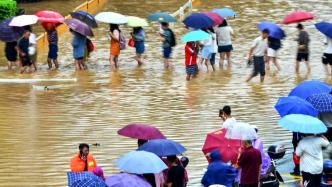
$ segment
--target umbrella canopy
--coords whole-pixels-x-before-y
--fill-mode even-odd
[[[24,30],[22,27],[15,27],[9,26],[9,24],[12,20],[12,18],[8,18],[10,19],[7,19],[0,24],[0,40],[6,42],[11,42],[16,41],[21,37],[22,37]]]
[[[70,28],[74,31],[79,33],[85,36],[93,36],[93,33],[90,27],[86,24],[79,20],[75,19],[68,19],[70,20],[65,20],[65,22],[68,26]]]
[[[229,8],[224,8],[220,9],[214,9],[213,12],[216,13],[225,18],[230,17],[236,17],[236,15],[235,11]]]
[[[332,38],[332,23],[324,22],[318,22],[320,23],[316,23],[315,26],[317,30],[318,30],[325,35],[330,38]]]
[[[152,153],[144,151],[132,151],[122,157],[116,161],[116,164],[118,168],[122,171],[130,173],[140,174],[155,173],[159,173],[165,169],[167,168],[167,167],[163,161],[156,155]]]
[[[21,27],[34,24],[38,22],[38,17],[34,15],[21,15],[19,16],[13,17],[13,18],[9,24],[9,26],[14,26]]]
[[[113,12],[100,12],[102,13],[98,13],[95,17],[95,19],[101,22],[107,23],[110,24],[124,24],[128,22],[128,18],[125,16],[121,14]]]
[[[332,94],[324,93],[326,94],[316,94],[311,96],[307,98],[307,101],[313,105],[319,112],[332,112]]]
[[[241,141],[239,140],[229,139],[225,138],[226,132],[227,134],[227,129],[222,129],[217,131],[209,133],[206,138],[205,142],[202,149],[203,153],[206,155],[212,151],[214,150],[218,150],[222,156],[222,160],[225,162],[229,162],[230,160],[234,165],[237,161],[239,150],[241,146]]]
[[[270,22],[262,21],[264,22],[260,22],[258,25],[259,30],[262,31],[266,29],[269,30],[269,37],[275,38],[278,39],[282,39],[286,36],[284,32],[277,24]]]
[[[130,124],[126,126],[119,130],[118,129],[118,134],[124,136],[137,139],[149,140],[154,139],[165,139],[166,137],[155,127],[149,125],[139,124]]]
[[[214,22],[213,27],[219,25],[223,23],[224,19],[223,17],[216,13],[212,12],[205,12],[207,13],[203,13],[205,14],[211,18]]]
[[[235,123],[234,123],[231,129],[228,129],[226,134],[225,137],[230,139],[243,140],[253,140],[258,138],[258,136],[256,132],[254,127],[248,124],[248,123],[237,122]]]
[[[188,27],[194,28],[197,29],[209,28],[213,27],[214,23],[213,19],[212,19],[207,15],[203,13],[193,13],[184,19],[183,23]]]
[[[133,16],[129,16],[128,19],[128,23],[127,21],[128,26],[133,27],[145,27],[149,26],[148,21],[147,23],[146,19],[141,18]]]
[[[59,13],[54,11],[44,10],[45,11],[40,11],[35,14],[38,18],[38,21],[41,22],[57,23],[61,23],[64,22],[64,17]]]
[[[167,23],[173,22],[177,22],[176,18],[175,18],[167,13],[163,12],[156,12],[148,16],[148,20],[152,21],[165,22],[169,22]]]
[[[312,13],[304,11],[295,11],[297,12],[293,12],[284,17],[283,22],[283,24],[286,24],[297,23],[312,19],[314,18],[314,15]]]
[[[79,20],[85,23],[89,26],[93,28],[97,28],[98,26],[98,25],[94,17],[90,14],[84,11],[80,10],[73,12],[70,13],[71,17]]]
[[[186,43],[187,42],[193,42],[197,41],[206,40],[211,38],[211,35],[206,32],[205,32],[201,30],[195,30],[197,31],[193,31],[189,32],[186,34],[181,38],[182,42]]]
[[[282,127],[293,132],[298,132],[306,134],[319,134],[327,132],[327,128],[323,122],[316,118],[311,116],[300,114],[291,114],[286,116],[279,120],[278,124]]]
[[[303,99],[305,99],[312,95],[316,94],[325,93],[330,93],[332,90],[331,88],[327,83],[319,81],[313,80],[309,81],[305,81],[297,85],[289,94],[289,96],[297,96]]]
[[[158,139],[156,140],[151,140],[141,146],[140,146],[138,150],[141,150],[153,153],[161,157],[165,156],[178,155],[184,153],[186,150],[182,145],[172,140],[166,139]]]
[[[281,117],[283,117],[290,114],[302,114],[311,116],[316,117],[318,116],[318,112],[314,107],[314,106],[305,100],[296,96],[291,96],[287,97],[282,97],[280,98],[275,106],[275,108],[278,112]]]
[[[108,187],[152,187],[145,179],[137,175],[133,174],[123,173],[119,173],[121,174],[116,174],[111,176],[106,179],[106,183]]]
[[[68,181],[68,186],[71,187],[92,187],[90,186],[97,187],[107,187],[106,183],[92,173],[90,172],[69,172],[67,173]]]

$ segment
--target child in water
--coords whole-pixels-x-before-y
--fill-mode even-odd
[[[198,44],[195,42],[187,42],[185,48],[185,61],[186,71],[187,77],[186,75],[186,79],[188,82],[191,78],[196,76],[198,72],[197,60],[197,56]]]

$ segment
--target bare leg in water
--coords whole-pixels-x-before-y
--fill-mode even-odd
[[[139,66],[143,64],[142,54],[136,54],[135,60],[136,60]]]
[[[223,68],[225,58],[225,54],[226,53],[222,52],[220,54],[219,67],[222,68]]]
[[[47,61],[49,69],[49,70],[52,69],[52,59],[48,58]]]
[[[232,66],[231,57],[231,52],[226,52],[227,64],[228,62],[228,67],[231,67]]]

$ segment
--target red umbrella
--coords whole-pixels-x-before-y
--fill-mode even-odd
[[[223,23],[224,19],[223,17],[216,13],[210,12],[205,12],[207,13],[203,13],[205,14],[209,17],[214,21],[214,25],[212,26],[216,26],[219,25]]]
[[[57,23],[61,23],[64,22],[64,17],[60,14],[59,13],[54,11],[44,10],[45,11],[40,11],[35,14],[37,17],[38,15],[38,21],[41,22]]]
[[[224,137],[226,136],[227,129],[221,129],[219,130],[214,132],[208,133],[203,147],[202,150],[205,155],[209,153],[214,150],[219,150],[222,156],[222,160],[225,162],[231,161],[234,165],[237,161],[239,150],[241,146],[241,140],[228,139]]]
[[[287,15],[283,20],[283,24],[299,23],[300,22],[312,19],[314,18],[314,15],[312,13],[304,11],[295,11],[297,12],[293,12]]]
[[[166,139],[166,137],[155,127],[149,125],[139,124],[129,124],[118,131],[118,134],[124,136],[137,139],[149,140],[154,139]]]

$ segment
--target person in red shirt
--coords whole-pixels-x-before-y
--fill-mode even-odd
[[[188,81],[193,77],[197,75],[198,71],[197,60],[197,54],[198,44],[195,42],[187,42],[185,48],[185,57],[186,75],[187,73],[186,80]]]
[[[79,151],[71,160],[70,166],[72,172],[82,172],[87,171],[92,172],[97,166],[97,164],[93,156],[89,154],[89,145],[83,143],[79,145]]]
[[[260,176],[262,161],[261,155],[260,151],[254,148],[253,148],[251,140],[244,140],[243,143],[243,149],[241,153],[240,154],[237,165],[242,169],[241,174],[240,187],[259,187]]]

